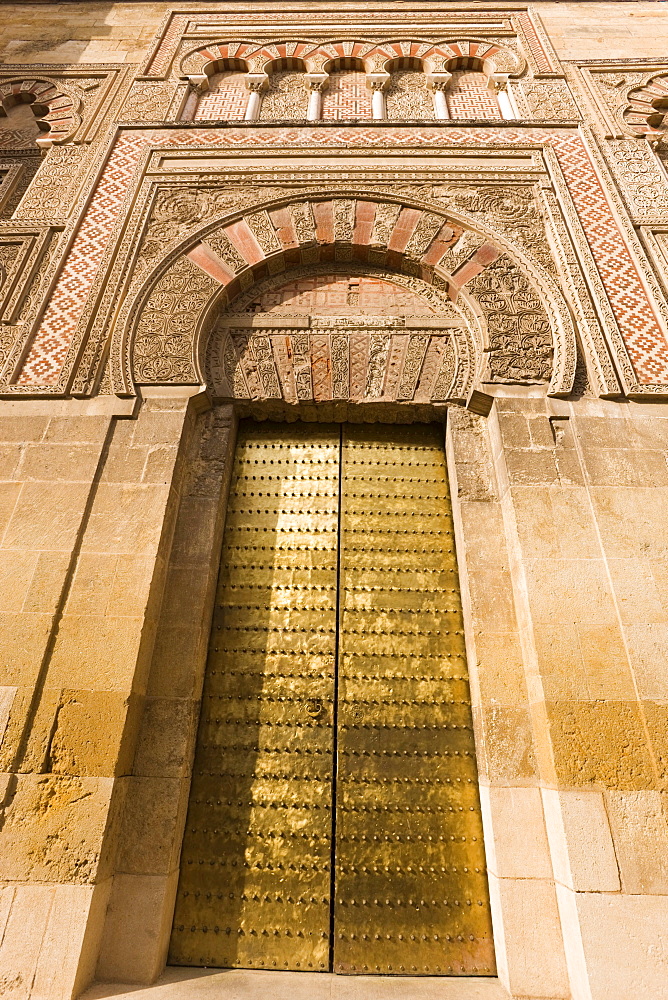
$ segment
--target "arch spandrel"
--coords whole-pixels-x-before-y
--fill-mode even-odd
[[[132,392],[135,383],[201,383],[206,381],[206,343],[223,314],[252,286],[288,272],[333,265],[386,273],[396,281],[413,282],[432,303],[435,314],[452,305],[461,310],[468,345],[466,366],[452,379],[460,400],[460,388],[489,381],[545,385],[548,392],[563,395],[571,390],[576,358],[575,334],[567,306],[553,279],[520,249],[477,219],[428,203],[386,195],[343,191],[282,199],[214,220],[199,228],[158,266],[133,300],[124,305],[112,346],[111,369],[115,391]],[[457,364],[465,364],[460,349]]]

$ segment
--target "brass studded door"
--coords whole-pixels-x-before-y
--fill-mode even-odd
[[[278,424],[246,422],[240,425],[208,659],[170,954],[171,964],[398,975],[490,975],[495,971],[460,601],[441,426]]]

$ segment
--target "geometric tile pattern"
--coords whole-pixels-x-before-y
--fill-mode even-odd
[[[487,79],[482,72],[467,70],[458,70],[453,73],[446,92],[447,104],[451,119],[500,119],[501,115],[496,95],[487,85]]]
[[[329,78],[329,85],[323,96],[323,104],[322,117],[326,119],[339,119],[372,118],[372,106],[371,93],[366,84],[366,74],[362,72],[353,70],[337,70],[330,73]]]
[[[200,97],[194,119],[199,120],[244,120],[250,92],[245,87],[245,75],[240,72],[229,71],[218,74],[212,78],[210,88]]]
[[[562,134],[554,145],[572,197],[575,204],[614,314],[639,382],[650,383],[668,383],[668,346],[646,293],[638,271],[615,220],[586,148],[576,133]]]
[[[143,148],[149,143],[187,147],[207,146],[233,148],[253,147],[296,148],[307,146],[388,146],[411,148],[449,145],[482,147],[486,145],[551,144],[559,160],[590,249],[640,383],[668,383],[668,346],[633,260],[579,134],[575,130],[523,128],[376,128],[370,126],[290,129],[286,128],[154,130],[123,134],[117,142],[87,210],[26,361],[20,381],[22,385],[45,385],[58,376],[127,188]]]
[[[123,134],[116,143],[94,193],[42,320],[40,327],[21,374],[19,384],[48,384],[51,379],[55,379],[61,369],[98,266],[110,236],[141,151],[146,145],[146,140],[136,134]]]

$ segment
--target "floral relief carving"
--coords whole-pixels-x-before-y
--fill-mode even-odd
[[[383,247],[388,245],[392,232],[401,212],[401,205],[394,203],[381,203],[377,205],[370,242],[373,247]]]
[[[581,117],[567,83],[563,81],[542,81],[538,83],[523,83],[522,90],[532,115],[545,121],[562,120],[577,120]]]
[[[307,119],[308,95],[303,73],[292,71],[275,72],[270,75],[268,89],[263,95],[261,107],[260,118],[264,120],[274,120]]]
[[[419,259],[425,253],[443,225],[443,218],[426,212],[424,212],[420,219],[406,246],[406,254],[415,259]]]
[[[467,287],[475,297],[485,315],[488,331],[488,350],[490,380],[498,382],[547,382],[552,374],[553,344],[549,320],[539,297],[519,269],[507,255],[503,255],[468,283]]]
[[[180,257],[155,285],[143,308],[136,331],[134,345],[134,363],[135,377],[138,382],[167,382],[190,383],[198,381],[192,358],[193,336],[203,305],[220,286],[217,282],[185,257]]]
[[[258,192],[254,188],[245,187],[236,189],[192,188],[164,189],[158,192],[148,222],[140,250],[140,258],[147,264],[165,251],[170,245],[181,240],[188,229],[212,217],[257,203]]]
[[[431,119],[435,117],[433,98],[427,84],[427,78],[423,72],[412,70],[400,70],[392,73],[390,85],[386,93],[386,111],[388,119],[401,119],[405,120],[418,119]]]
[[[452,273],[456,269],[467,260],[482,246],[485,241],[483,236],[476,232],[467,230],[461,236],[446,252],[441,260],[441,266]]]
[[[473,215],[477,215],[501,230],[508,237],[524,246],[544,268],[552,273],[556,272],[555,263],[546,237],[543,217],[537,204],[532,188],[528,186],[511,186],[503,187],[494,185],[478,188],[451,188],[447,195],[447,202],[456,208],[462,209]]]
[[[291,203],[290,210],[295,231],[299,242],[306,243],[315,242],[316,236],[315,222],[312,211],[311,204],[307,202],[305,203]]]
[[[613,171],[621,183],[621,187],[632,209],[641,214],[668,210],[668,181],[652,151],[645,142],[632,139],[616,139],[608,141],[608,148],[611,154]]]
[[[229,268],[234,274],[247,266],[247,262],[232,243],[226,234],[222,229],[210,234],[206,238],[206,242]]]
[[[164,121],[167,117],[175,89],[174,84],[168,82],[144,81],[137,81],[133,85],[122,106],[122,120],[129,121],[137,120],[148,121]]]
[[[260,246],[265,253],[269,253],[280,250],[282,245],[266,211],[261,211],[256,213],[252,213],[245,216],[245,221],[255,236]]]
[[[44,160],[40,165],[21,204],[21,213],[29,218],[49,220],[67,215],[74,204],[80,172],[86,161],[86,150],[83,146],[65,145],[50,148]]]
[[[334,234],[336,242],[352,242],[355,225],[355,202],[350,199],[337,199],[334,203]]]

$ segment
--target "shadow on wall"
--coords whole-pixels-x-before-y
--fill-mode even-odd
[[[17,5],[12,18],[6,18],[0,26],[0,61],[5,64],[123,62],[139,62],[147,50],[159,24],[161,12],[147,4],[136,5],[110,2],[66,3],[56,5],[28,4]]]
[[[473,977],[454,978],[422,976],[417,983],[415,978],[372,976],[363,977],[301,972],[292,973],[267,971],[186,969],[172,967],[165,970],[158,983],[148,986],[117,984],[94,984],[80,1000],[187,1000],[194,996],[201,1000],[221,1000],[234,997],[239,1000],[306,1000],[356,1000],[363,995],[368,1000],[395,1000],[400,996],[408,1000],[418,997],[422,1000],[510,1000],[509,995],[497,979]]]

